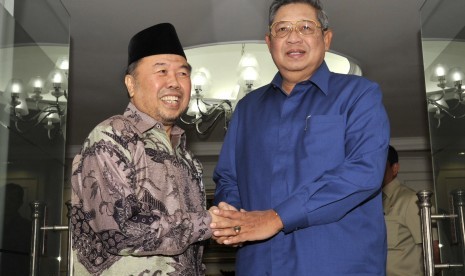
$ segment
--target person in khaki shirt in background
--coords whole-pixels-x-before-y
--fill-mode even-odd
[[[388,158],[383,183],[383,206],[387,231],[387,237],[388,251],[386,269],[386,275],[391,276],[424,275],[422,255],[422,238],[419,212],[419,208],[417,204],[418,199],[415,191],[401,184],[397,177],[399,170],[398,155],[394,147],[389,146]]]
[[[400,166],[398,162],[398,154],[394,147],[389,146],[386,168],[382,186],[383,194],[383,206],[387,231],[387,239],[388,249],[386,271],[386,276],[419,276],[424,275],[422,245],[422,237],[420,215],[420,210],[418,204],[418,198],[415,191],[401,184],[397,177]],[[439,262],[438,240],[434,238],[435,263]]]

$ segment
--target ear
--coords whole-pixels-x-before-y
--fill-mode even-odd
[[[130,99],[131,98],[134,96],[135,90],[135,80],[133,76],[128,74],[126,76],[125,74],[125,79],[124,79]]]
[[[397,177],[397,175],[399,171],[400,167],[399,163],[395,163],[390,167],[392,168],[393,176],[396,177]]]
[[[265,37],[265,41],[268,47],[269,51],[271,51],[271,39],[270,35],[271,36],[270,34],[266,34]]]
[[[331,29],[329,29],[325,31],[323,35],[324,35],[325,50],[328,51],[330,48],[331,43],[332,39],[333,33]]]

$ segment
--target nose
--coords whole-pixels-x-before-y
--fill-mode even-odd
[[[175,73],[173,72],[172,72],[168,74],[167,85],[168,88],[171,89],[176,89],[176,90],[180,88],[180,84]]]
[[[290,42],[297,42],[301,41],[302,38],[297,28],[297,26],[293,25],[287,37],[287,41]]]

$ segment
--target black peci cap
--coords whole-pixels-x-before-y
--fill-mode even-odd
[[[134,35],[129,42],[128,51],[128,65],[144,57],[153,55],[164,54],[173,54],[182,56],[186,58],[184,51],[173,25],[169,23],[161,23],[145,29]]]

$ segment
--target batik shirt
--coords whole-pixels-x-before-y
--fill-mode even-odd
[[[75,275],[204,275],[205,268],[202,263],[203,241],[212,235],[208,227],[211,220],[205,205],[205,191],[201,180],[202,170],[201,165],[185,147],[185,135],[183,130],[174,125],[169,139],[162,124],[136,109],[135,105],[129,104],[124,114],[112,117],[101,123],[93,130],[85,141],[81,151],[74,159],[72,173],[72,231]]]

